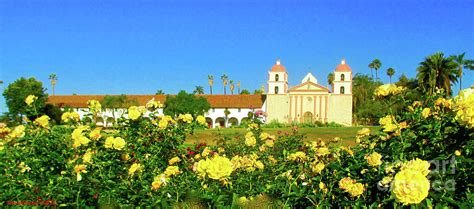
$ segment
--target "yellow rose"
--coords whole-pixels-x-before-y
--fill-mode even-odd
[[[92,163],[92,156],[94,152],[93,152],[89,150],[83,155],[83,162],[86,163]]]
[[[34,123],[44,128],[47,128],[49,124],[49,120],[50,120],[49,116],[45,115],[44,115],[40,117],[35,119]]]
[[[207,176],[212,179],[219,180],[221,180],[227,178],[232,173],[233,169],[231,161],[228,158],[217,155],[210,159],[201,160],[197,163],[196,168],[196,170],[201,178],[203,178]]]
[[[131,164],[133,165],[129,168],[128,173],[129,176],[133,176],[136,172],[140,172],[142,171],[142,167],[141,164],[137,163],[133,163],[135,164]]]
[[[76,165],[74,168],[74,170],[77,176],[77,181],[81,181],[82,179],[81,173],[87,173],[87,166],[83,164],[79,164],[81,165]]]
[[[429,117],[431,110],[430,112],[430,108],[425,108],[423,109],[421,114],[424,119],[425,117],[425,119]]]
[[[306,153],[299,151],[298,152],[291,154],[287,157],[288,160],[293,161],[303,162],[303,161],[307,160],[307,158]]]
[[[371,130],[368,128],[364,128],[362,129],[357,132],[357,136],[362,137],[370,135]]]
[[[350,186],[356,182],[356,181],[352,179],[349,177],[344,177],[346,178],[342,178],[338,183],[339,188],[343,190],[347,190],[349,187]]]
[[[365,158],[367,161],[369,165],[374,167],[378,166],[382,164],[381,157],[382,159],[382,155],[378,154],[380,153],[375,152],[369,155],[366,155]]]
[[[32,106],[30,105],[35,102],[38,98],[38,97],[34,95],[30,95],[25,98],[25,102],[28,106]]]
[[[162,186],[167,184],[167,178],[165,174],[161,174],[155,177],[153,182],[152,183],[152,190],[157,190],[162,187]]]
[[[417,171],[426,176],[429,174],[430,170],[429,171],[430,163],[427,161],[425,161],[417,158],[415,159],[410,161],[403,164],[402,163],[401,170],[412,170]]]
[[[10,131],[9,137],[14,138],[20,138],[24,136],[25,134],[25,126],[23,125],[19,125],[15,127],[11,133]]]
[[[388,115],[384,117],[379,119],[379,123],[383,128],[385,133],[386,132],[393,132],[398,128],[398,124],[397,126],[394,116],[390,115]]]
[[[113,148],[114,138],[115,137],[110,137],[112,136],[108,137],[107,137],[104,144],[104,147],[109,149]]]
[[[21,162],[18,166],[18,168],[22,169],[19,171],[22,173],[23,173],[27,171],[30,171],[31,169],[30,167],[23,162]]]
[[[326,147],[320,147],[322,148],[317,148],[316,151],[316,155],[319,156],[324,156],[330,154],[330,152],[328,148]]]
[[[253,134],[252,132],[247,132],[245,136],[245,144],[250,147],[252,147],[256,145],[256,139]]]
[[[390,87],[391,89],[393,84],[384,84],[386,85],[382,85],[376,88],[375,92],[374,92],[376,96],[383,97],[388,96],[390,93]]]
[[[270,139],[265,141],[265,146],[269,147],[273,147],[274,145],[274,141]]]
[[[204,125],[202,126],[207,125],[205,117],[201,115],[199,115],[198,117],[197,115],[196,121],[197,121],[199,125]]]
[[[65,122],[66,123],[70,122],[70,121],[74,122],[78,122],[80,119],[80,115],[78,113],[74,112],[64,112],[61,117],[61,120]]]
[[[363,184],[359,183],[356,183],[351,185],[347,188],[346,192],[347,192],[353,197],[357,197],[363,194],[363,193],[365,189]]]
[[[102,130],[99,128],[95,128],[94,130],[90,132],[89,137],[94,140],[97,140],[101,138],[102,136],[100,132]]]
[[[193,118],[191,114],[181,114],[178,116],[178,120],[180,120],[184,122],[185,123],[191,123],[193,120]]]
[[[137,106],[132,106],[128,108],[128,116],[131,120],[135,120],[139,118],[141,115],[142,114]]]
[[[324,192],[322,193],[327,193],[328,190],[325,183],[321,182],[320,181],[319,185],[318,185],[320,190]]]
[[[117,150],[121,150],[125,147],[126,143],[124,139],[119,137],[116,137],[114,140],[113,147]]]
[[[320,174],[325,167],[325,164],[320,162],[315,162],[317,161],[313,162],[311,165],[311,168],[313,172],[313,173],[318,174]]]
[[[176,163],[181,161],[179,157],[172,157],[174,158],[170,159],[168,163],[170,164],[168,165],[172,165]]]
[[[453,153],[457,156],[461,156],[461,151],[457,150]]]
[[[395,197],[396,201],[403,203],[404,205],[411,204],[417,204],[424,200],[428,195],[430,187],[430,183],[428,179],[421,172],[414,170],[409,169],[407,170],[402,170],[396,174],[392,183],[392,193]]]
[[[101,108],[102,108],[100,102],[96,100],[90,100],[87,102],[89,110],[93,113],[95,114],[96,113],[100,112]]]
[[[462,124],[469,128],[474,128],[474,87],[471,87],[471,88],[460,91],[458,96],[455,97],[454,102],[454,109],[456,113],[456,119]]]
[[[155,98],[152,98],[152,99],[148,101],[145,107],[149,110],[153,112],[154,111],[157,109],[162,107],[162,105],[158,100],[158,102],[153,99]]]
[[[260,161],[256,161],[255,163],[255,167],[261,170],[264,169],[264,164]]]

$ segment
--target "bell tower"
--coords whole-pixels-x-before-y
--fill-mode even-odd
[[[342,94],[351,95],[352,93],[352,71],[349,65],[347,65],[345,59],[342,59],[340,64],[336,67],[334,74],[334,90],[333,94]]]
[[[268,86],[267,95],[269,95],[286,94],[288,90],[288,75],[284,66],[282,65],[281,64],[280,59],[277,59],[275,64],[271,69],[269,72]]]

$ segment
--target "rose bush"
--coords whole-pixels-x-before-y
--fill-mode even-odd
[[[11,201],[53,200],[56,205],[70,207],[101,206],[127,207],[132,206],[181,207],[203,208],[210,207],[242,207],[246,208],[287,207],[394,207],[406,205],[425,207],[435,206],[466,207],[472,206],[473,144],[474,133],[469,103],[473,101],[468,91],[462,93],[461,98],[445,99],[441,93],[415,102],[407,101],[403,114],[389,115],[380,119],[380,131],[373,133],[368,129],[361,129],[354,138],[356,145],[350,147],[337,145],[338,138],[329,141],[317,140],[305,143],[296,126],[290,133],[269,134],[262,131],[260,121],[254,116],[248,126],[246,134],[233,139],[222,139],[216,146],[184,144],[186,136],[206,124],[202,116],[180,115],[175,118],[155,114],[156,108],[134,107],[129,108],[130,119],[121,118],[115,130],[103,130],[93,125],[81,124],[74,113],[67,113],[63,119],[68,125],[50,126],[45,116],[16,127],[0,127],[0,205],[5,206]],[[404,99],[403,89],[390,86],[379,91],[379,99],[387,100]],[[99,111],[100,102],[89,102],[94,111]]]

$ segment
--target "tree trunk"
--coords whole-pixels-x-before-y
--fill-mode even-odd
[[[226,95],[226,87],[224,85],[224,95]]]
[[[212,86],[210,86],[210,93],[212,96]]]

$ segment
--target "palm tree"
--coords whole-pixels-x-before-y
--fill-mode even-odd
[[[158,89],[155,94],[156,95],[164,95],[165,94],[163,90],[162,89]]]
[[[333,93],[334,89],[334,83],[335,77],[334,73],[330,72],[332,73],[329,73],[327,79],[328,79],[328,83],[331,87],[331,90]]]
[[[240,92],[241,83],[239,80],[237,83],[238,90],[238,94],[240,94],[241,90]]]
[[[462,90],[462,84],[463,68],[474,70],[474,60],[472,60],[464,59],[465,53],[465,52],[461,54],[456,56],[456,55],[451,56],[453,60],[456,64],[458,69],[457,73],[459,78],[460,85],[459,86],[460,90]]]
[[[231,80],[230,79],[229,84],[231,92],[232,96],[233,94],[233,92],[235,88],[234,83],[234,82],[235,81]]]
[[[390,68],[387,69],[387,74],[389,77],[390,83],[393,83],[391,81],[391,77],[395,74],[395,70],[394,69],[390,67]]]
[[[204,88],[201,86],[195,86],[195,89],[193,93],[196,94],[204,94]]]
[[[374,69],[375,69],[376,74],[375,78],[377,81],[378,77],[378,69],[380,69],[382,65],[381,61],[379,59],[375,59],[369,64],[369,68]],[[373,75],[372,76],[373,78]]]
[[[228,76],[225,74],[224,73],[221,77],[221,79],[223,82],[224,90],[224,94],[226,94],[226,88],[228,80]]]
[[[54,92],[54,90],[57,80],[57,78],[56,74],[53,73],[49,75],[49,79],[51,80],[52,90],[52,95],[56,94]]]
[[[369,64],[368,67],[369,67],[371,71],[372,81],[374,79],[373,72],[373,67],[374,69],[373,63],[373,62]]]
[[[214,81],[214,76],[212,75],[208,75],[208,81],[210,89],[210,93],[212,96],[212,89]]]
[[[456,83],[458,75],[457,64],[453,61],[453,57],[444,57],[444,55],[441,51],[426,57],[424,61],[420,62],[420,65],[417,69],[418,73],[417,78],[421,87],[423,91],[429,94],[433,94],[436,88],[444,89],[448,95],[452,95],[451,84]]]

